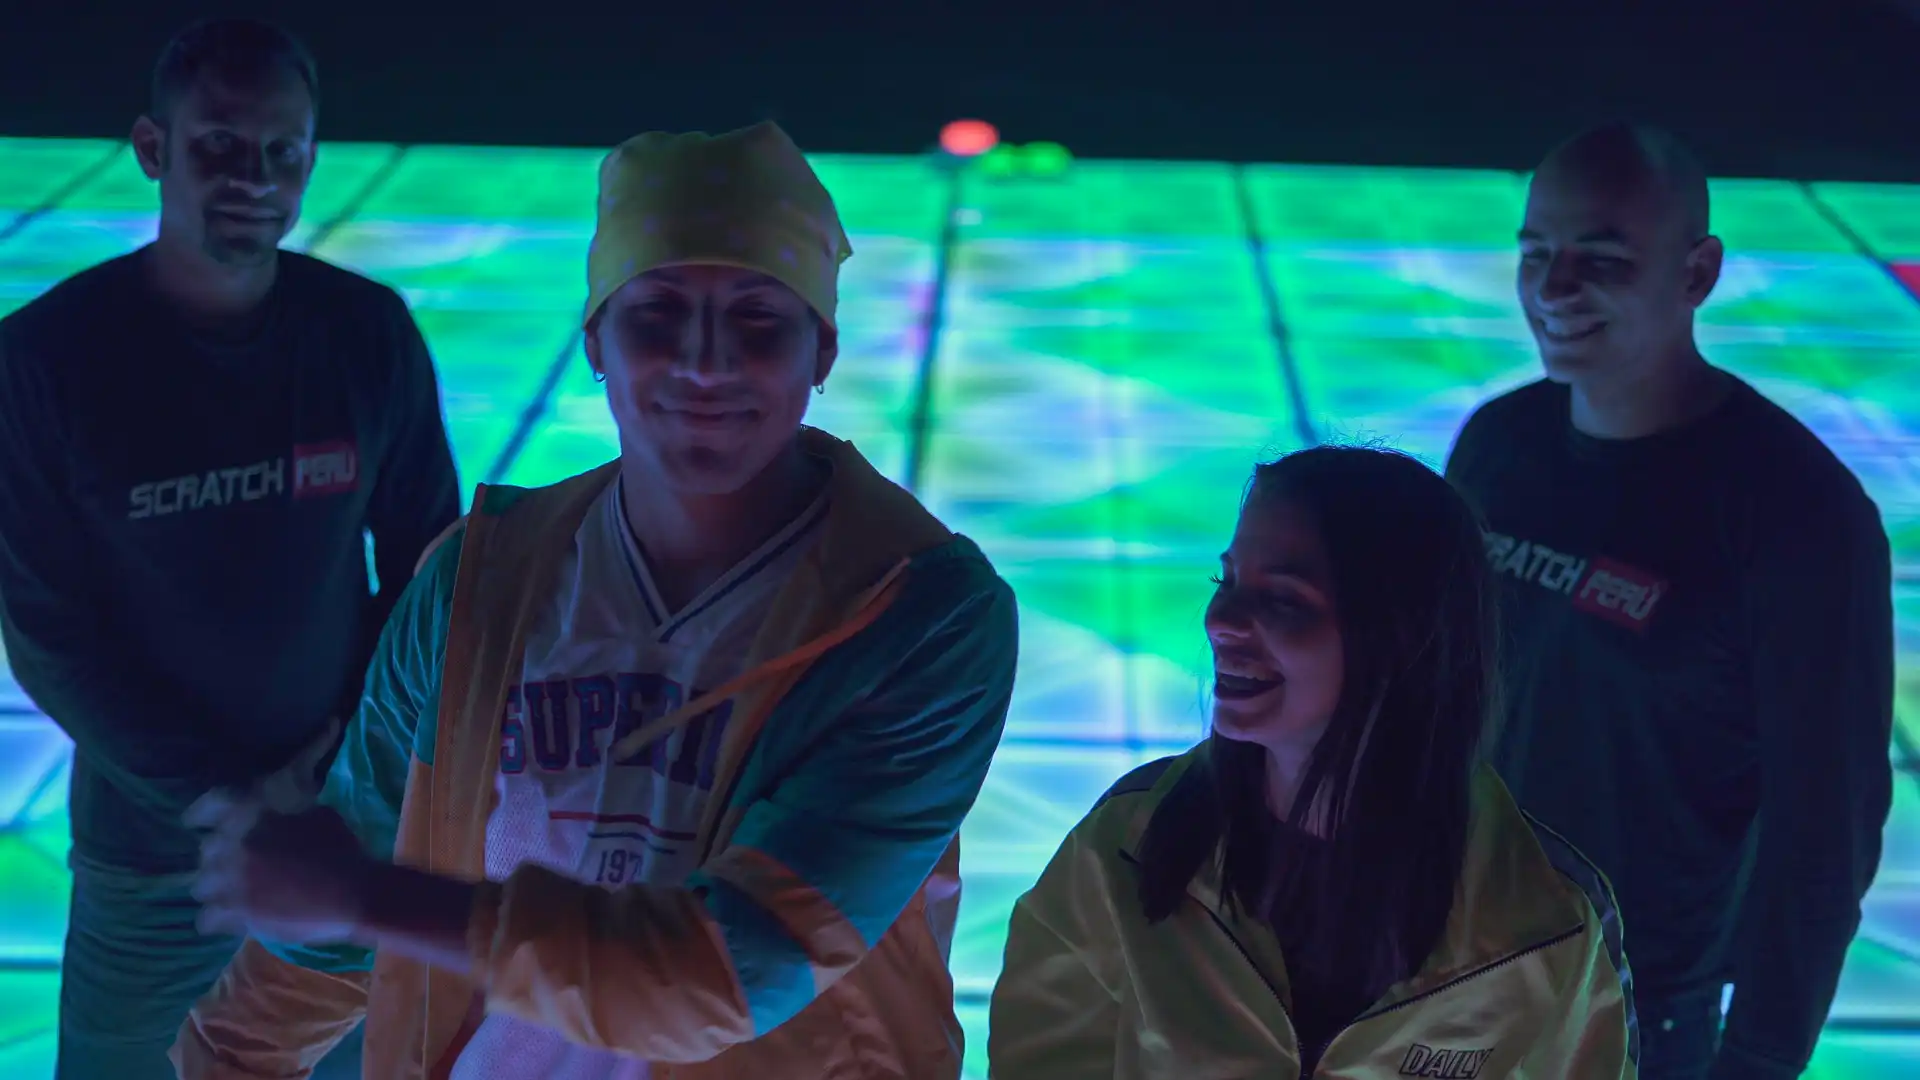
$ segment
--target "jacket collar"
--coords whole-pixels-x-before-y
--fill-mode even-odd
[[[1382,1007],[1576,932],[1586,923],[1579,892],[1564,882],[1502,781],[1484,764],[1473,775],[1468,835],[1462,872],[1442,937],[1414,977],[1389,991]],[[1257,965],[1282,984],[1286,982],[1276,939],[1264,923],[1224,904],[1221,858],[1205,859],[1187,892],[1241,942]],[[1204,743],[1182,754],[1154,783],[1147,798],[1132,802],[1124,833],[1123,854],[1137,864],[1138,843],[1155,808],[1206,751]]]

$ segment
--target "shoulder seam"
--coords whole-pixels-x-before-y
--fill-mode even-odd
[[[462,515],[451,523],[422,550],[414,568],[414,575],[418,576],[428,565],[437,552],[463,531],[467,523],[467,515]]]
[[[1537,837],[1542,834],[1556,843],[1561,850],[1570,855],[1585,869],[1593,873],[1604,885],[1605,881],[1603,872],[1581,851],[1565,837],[1529,812],[1522,809],[1521,814]],[[1551,859],[1551,852],[1549,857],[1557,870],[1561,869],[1559,862]],[[1563,875],[1572,877],[1562,870]]]
[[[1096,801],[1089,813],[1100,808],[1118,796],[1143,793],[1151,790],[1177,760],[1178,756],[1167,756],[1135,767],[1113,783]]]
[[[1575,845],[1531,814],[1520,810],[1552,867],[1576,888],[1591,909],[1600,931],[1601,945],[1621,985],[1628,1033],[1628,1055],[1636,1064],[1639,1059],[1639,1030],[1630,962],[1624,950],[1622,923],[1612,888],[1603,871]]]

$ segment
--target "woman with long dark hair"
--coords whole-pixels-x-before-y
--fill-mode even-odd
[[[1495,707],[1495,598],[1475,515],[1439,475],[1405,454],[1323,445],[1256,468],[1205,619],[1215,661],[1212,735],[1190,752],[1144,765],[1119,781],[1067,838],[1035,887],[1017,902],[992,1006],[989,1054],[995,1080],[1094,1078],[1435,1077],[1621,1078],[1634,1076],[1637,1038],[1620,928],[1606,881],[1575,849],[1522,814],[1478,754]]]

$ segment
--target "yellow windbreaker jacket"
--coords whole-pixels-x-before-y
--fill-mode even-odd
[[[1289,982],[1275,934],[1222,902],[1218,860],[1210,860],[1187,889],[1191,902],[1159,924],[1149,925],[1137,897],[1136,846],[1156,807],[1201,753],[1204,747],[1144,766],[1120,780],[1070,834],[1034,888],[1016,902],[1003,967],[992,1001],[989,1052],[993,1080],[1297,1080],[1302,1056],[1288,1016]],[[1443,938],[1417,974],[1394,987],[1326,1045],[1314,1076],[1331,1080],[1386,1080],[1398,1077],[1630,1080],[1636,1075],[1637,1039],[1630,980],[1611,892],[1602,875],[1567,842],[1521,813],[1496,775],[1484,768],[1476,778],[1465,869]]]

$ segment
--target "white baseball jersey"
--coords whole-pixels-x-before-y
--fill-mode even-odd
[[[777,594],[825,518],[825,496],[676,614],[666,610],[627,522],[621,485],[616,482],[591,507],[561,568],[557,589],[528,634],[520,682],[510,689],[503,723],[498,805],[487,825],[487,874],[498,882],[528,862],[611,889],[628,883],[677,884],[696,866],[695,835],[714,783],[716,756],[732,710],[727,702],[623,762],[608,761],[609,747],[630,732],[744,672],[750,647]],[[649,1070],[642,1061],[573,1044],[554,1031],[506,1016],[490,1015],[458,1058],[451,1080],[644,1080]]]

